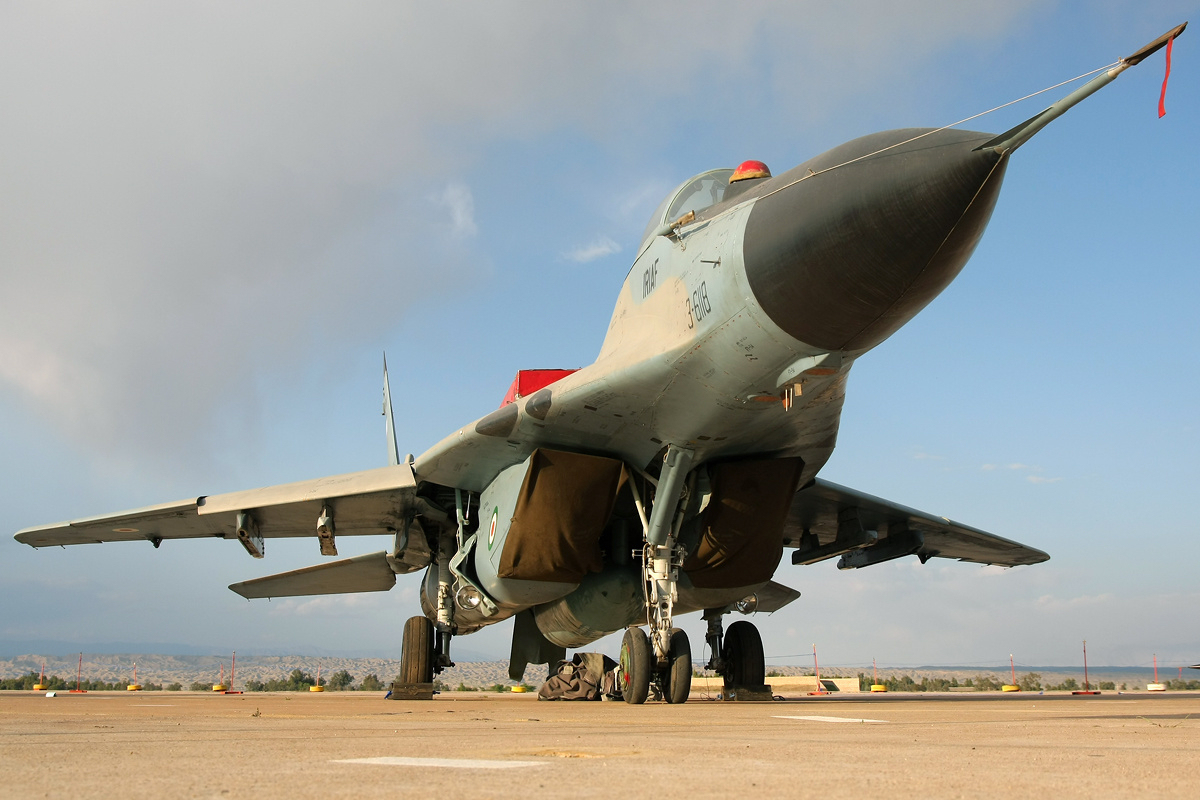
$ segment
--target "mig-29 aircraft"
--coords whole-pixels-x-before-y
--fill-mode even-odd
[[[674,616],[701,610],[714,669],[730,688],[764,684],[764,650],[758,631],[748,620],[722,626],[728,612],[776,611],[799,595],[772,580],[786,547],[794,565],[839,558],[838,569],[862,568],[910,555],[1009,566],[1040,563],[1049,557],[1038,549],[818,479],[834,449],[848,373],[857,359],[890,336],[936,297],[963,268],[988,224],[1011,154],[1048,123],[1180,34],[1185,22],[1037,115],[999,136],[947,128],[891,130],[855,139],[775,177],[760,161],[702,173],[670,193],[649,221],[596,362],[579,370],[521,371],[500,408],[455,431],[419,457],[399,458],[384,369],[384,407],[391,465],[373,470],[185,501],[20,531],[15,539],[33,546],[210,537],[239,540],[251,557],[262,558],[268,538],[316,536],[322,555],[336,556],[339,536],[389,535],[389,550],[235,584],[229,588],[248,598],[389,590],[398,575],[425,569],[420,611],[404,625],[401,682],[424,685],[450,664],[451,638],[514,617],[510,675],[520,680],[528,663],[554,664],[572,649],[624,629],[617,684],[627,703],[645,703],[651,687],[671,704],[687,700],[692,672],[691,645]]]

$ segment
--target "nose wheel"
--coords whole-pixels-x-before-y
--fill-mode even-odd
[[[648,696],[651,670],[651,651],[648,637],[640,628],[631,627],[626,630],[623,638],[619,657],[620,685],[623,699],[630,704],[644,704]]]
[[[672,705],[686,702],[690,694],[692,667],[690,643],[685,632],[677,628],[671,630],[666,661],[661,663],[656,658],[648,636],[641,628],[629,627],[623,637],[619,660],[619,682],[623,699],[630,704],[643,704],[648,699],[652,683],[656,694]]]
[[[692,665],[690,644],[687,635],[682,629],[671,629],[670,642],[666,667],[659,672],[659,683],[664,699],[671,704],[678,704],[686,702],[690,693],[692,673]]]

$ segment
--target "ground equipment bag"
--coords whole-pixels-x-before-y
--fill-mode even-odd
[[[615,684],[611,673],[617,666],[615,661],[600,653],[576,653],[572,659],[559,662],[554,672],[540,688],[538,694],[538,700],[599,700],[605,694],[613,694]]]

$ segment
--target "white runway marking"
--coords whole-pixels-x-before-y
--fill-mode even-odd
[[[503,769],[542,766],[546,762],[532,761],[510,761],[475,759],[425,758],[404,757],[372,757],[368,758],[346,759],[333,760],[333,763],[360,764],[418,767],[434,767],[458,769]]]
[[[775,715],[775,718],[822,722],[833,723],[887,723],[883,720],[833,717],[827,716],[787,716]]]

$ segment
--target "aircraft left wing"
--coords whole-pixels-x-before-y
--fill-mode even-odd
[[[335,555],[334,536],[382,534],[400,531],[413,514],[417,482],[409,463],[394,466],[245,491],[208,496],[117,513],[22,530],[15,535],[17,541],[36,547],[123,541],[149,540],[157,547],[163,540],[211,537],[240,540],[252,556],[261,557],[263,538],[316,536],[321,539],[322,554]]]
[[[795,494],[784,530],[784,544],[796,548],[792,556],[792,564],[810,564],[840,555],[838,569],[851,569],[875,564],[910,555],[917,555],[922,562],[934,557],[1001,566],[1027,565],[1049,560],[1049,555],[1042,551],[950,520],[913,509],[836,484],[819,479]]]

